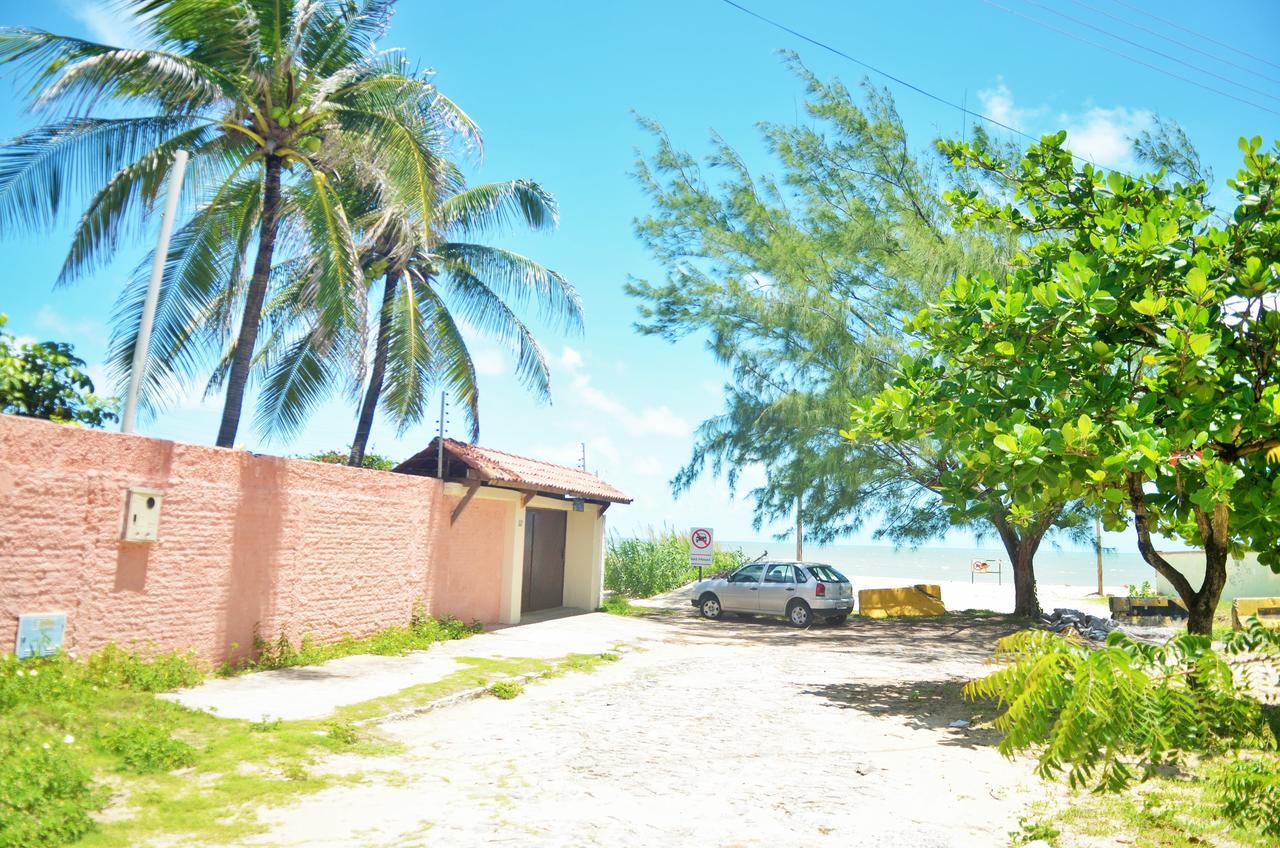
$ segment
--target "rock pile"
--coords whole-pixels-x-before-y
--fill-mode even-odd
[[[1116,623],[1109,618],[1102,618],[1073,609],[1057,608],[1049,615],[1041,615],[1041,622],[1046,629],[1063,634],[1074,634],[1082,638],[1099,642],[1105,641],[1109,633],[1117,627]]]

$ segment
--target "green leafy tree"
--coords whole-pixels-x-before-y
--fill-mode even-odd
[[[1001,493],[1018,525],[1030,526],[1045,507],[1079,498],[1101,509],[1108,526],[1120,529],[1131,515],[1143,558],[1173,585],[1188,607],[1191,632],[1209,634],[1231,555],[1254,549],[1262,562],[1280,568],[1280,293],[1280,213],[1274,208],[1280,161],[1257,140],[1242,143],[1245,166],[1231,183],[1239,198],[1229,218],[1211,219],[1203,184],[1168,183],[1159,175],[1141,180],[1076,166],[1059,133],[1030,148],[1017,164],[961,143],[943,146],[958,164],[1016,185],[1013,202],[994,202],[977,187],[951,196],[962,221],[997,227],[1029,241],[1010,273],[960,278],[911,323],[924,348],[885,392],[854,416],[853,431],[872,427],[884,438],[914,436],[921,422],[950,443],[963,477],[977,479]],[[1205,577],[1198,588],[1155,550],[1155,534],[1179,539],[1205,552]],[[956,509],[966,508],[963,485],[950,499]]]
[[[182,148],[193,154],[184,195],[193,212],[176,234],[167,260],[146,387],[148,398],[217,362],[210,390],[226,385],[226,394],[217,445],[233,446],[275,267],[281,255],[317,257],[308,297],[332,322],[358,326],[363,318],[363,274],[337,184],[359,170],[377,170],[407,203],[428,196],[437,153],[423,144],[422,122],[434,121],[475,136],[472,123],[420,75],[406,72],[399,56],[374,50],[391,17],[393,0],[133,0],[120,4],[148,46],[128,49],[22,27],[0,29],[0,64],[27,76],[33,107],[55,117],[0,149],[0,222],[9,230],[47,226],[63,212],[71,197],[91,196],[74,233],[60,281],[67,282],[108,260],[121,240],[136,233],[161,192],[172,154]],[[112,351],[118,372],[130,363],[145,285],[143,273],[123,301]]]
[[[350,451],[327,450],[299,457],[306,460],[328,464],[345,465],[349,464]],[[397,465],[397,461],[389,457],[371,452],[367,452],[363,454],[360,467],[376,470],[389,471]]]
[[[113,401],[96,397],[91,379],[83,371],[85,363],[73,354],[73,345],[58,342],[18,343],[13,336],[0,330],[0,412],[45,419],[61,423],[75,423],[97,428],[116,420]],[[7,323],[7,316],[0,314],[0,329]]]

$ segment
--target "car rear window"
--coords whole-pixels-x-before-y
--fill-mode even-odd
[[[817,579],[821,581],[832,582],[849,582],[847,578],[841,573],[832,567],[827,565],[807,565],[806,568]]]

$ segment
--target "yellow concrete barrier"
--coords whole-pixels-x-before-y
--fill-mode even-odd
[[[946,610],[941,598],[940,586],[933,584],[918,584],[910,587],[860,590],[858,594],[859,611],[862,616],[878,619],[901,616],[927,616],[944,614]]]
[[[1244,629],[1244,622],[1251,617],[1257,616],[1261,623],[1268,628],[1280,628],[1280,597],[1265,597],[1261,598],[1238,598],[1233,601],[1232,608],[1233,627],[1237,630]]]

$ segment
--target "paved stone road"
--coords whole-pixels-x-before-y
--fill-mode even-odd
[[[1008,630],[1003,621],[954,617],[916,622],[851,621],[848,626],[797,631],[767,620],[706,622],[684,613],[667,618],[623,619],[596,614],[532,626],[556,629],[570,646],[575,632],[597,638],[611,632],[634,648],[600,671],[536,683],[515,700],[484,699],[381,726],[408,751],[385,759],[337,758],[326,768],[370,773],[359,785],[332,788],[291,807],[261,811],[271,830],[248,844],[286,846],[608,846],[614,848],[652,846],[1003,846],[1027,803],[1046,792],[1026,762],[1007,762],[993,749],[990,731],[953,729],[949,723],[972,713],[955,695],[959,682],[980,672],[994,638]]]

